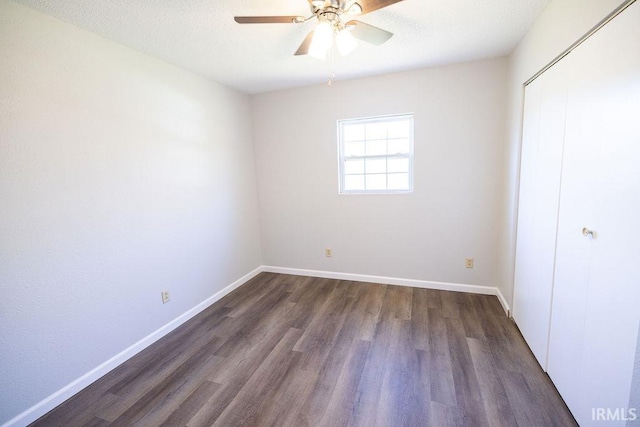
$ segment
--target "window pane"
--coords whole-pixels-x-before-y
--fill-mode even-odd
[[[357,156],[365,156],[365,145],[364,141],[358,141],[354,142],[344,142],[344,157]]]
[[[410,150],[410,143],[408,138],[404,139],[390,139],[388,142],[388,154],[408,154]]]
[[[387,164],[387,172],[391,173],[396,172],[409,172],[409,158],[389,158]]]
[[[387,122],[375,122],[373,123],[366,123],[366,140],[381,139],[387,139]]]
[[[408,138],[410,135],[410,124],[409,120],[403,119],[402,120],[387,122],[388,138]]]
[[[365,190],[365,175],[344,175],[344,190]]]
[[[371,175],[367,174],[366,177],[366,189],[371,190],[382,190],[386,189],[386,174],[377,174]]]
[[[377,173],[386,173],[386,158],[379,159],[377,158],[375,159],[366,159],[366,174]]]
[[[410,190],[412,183],[413,129],[413,116],[409,114],[345,120],[338,120],[339,156],[341,163],[341,192],[351,192],[360,193],[373,192],[386,193]]]
[[[365,124],[343,124],[343,135],[344,141],[363,141],[365,138]]]
[[[369,156],[382,155],[386,155],[387,153],[386,141],[382,140],[376,141],[367,141],[366,146],[366,155]]]
[[[346,160],[344,166],[344,173],[347,174],[364,174],[364,162],[363,158],[358,160]]]
[[[395,173],[388,175],[388,188],[398,190],[405,189],[409,189],[409,177],[408,173]]]

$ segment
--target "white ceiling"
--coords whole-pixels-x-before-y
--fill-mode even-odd
[[[298,86],[321,83],[327,80],[331,71],[330,63],[307,56],[293,56],[306,34],[314,28],[314,20],[301,24],[267,24],[241,25],[234,22],[233,16],[272,15],[310,15],[307,0],[20,0],[15,1],[101,35],[109,39],[181,67],[246,93],[257,93]],[[393,32],[394,36],[382,46],[373,46],[361,41],[356,50],[347,57],[335,57],[334,68],[337,79],[347,79],[409,69],[475,60],[506,55],[511,51],[550,0],[406,0],[355,19]]]

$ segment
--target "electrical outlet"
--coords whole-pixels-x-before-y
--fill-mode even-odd
[[[163,304],[164,304],[168,303],[170,299],[169,296],[169,292],[167,291],[162,291],[161,294]]]
[[[474,267],[474,259],[472,258],[465,258],[465,267],[471,269]]]
[[[327,249],[326,247],[325,252],[326,257],[332,257],[332,249],[328,248]]]

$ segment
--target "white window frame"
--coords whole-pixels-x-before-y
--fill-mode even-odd
[[[337,121],[339,173],[339,194],[405,194],[413,192],[414,134],[414,124],[413,113],[398,114],[350,119],[342,119]],[[410,129],[409,142],[409,153],[404,153],[368,156],[366,154],[362,156],[352,156],[346,157],[344,153],[343,128],[344,124],[365,123],[376,123],[401,120],[409,120]],[[345,190],[345,161],[352,159],[361,159],[365,159],[378,158],[408,158],[409,163],[408,172],[408,189],[384,189],[370,190],[366,189],[350,190]],[[364,173],[366,181],[366,168]],[[385,175],[390,175],[387,171]]]

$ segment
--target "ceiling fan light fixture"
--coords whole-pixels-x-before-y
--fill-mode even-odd
[[[325,59],[327,51],[330,48],[333,41],[333,33],[334,33],[332,25],[329,22],[323,21],[318,24],[315,30],[308,52],[310,56],[320,59]]]
[[[326,56],[327,50],[323,50],[321,49],[315,48],[311,45],[308,51],[308,55],[314,58],[321,60],[325,60]]]
[[[357,46],[357,42],[354,36],[352,35],[350,29],[344,28],[337,33],[336,38],[336,44],[339,52],[341,56],[345,56],[352,52]]]

